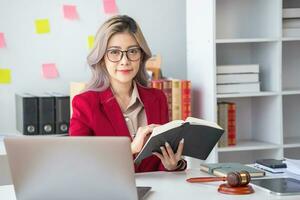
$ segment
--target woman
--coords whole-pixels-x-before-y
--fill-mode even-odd
[[[145,63],[147,59],[151,57],[151,52],[137,23],[130,17],[124,15],[122,16],[115,16],[108,20],[101,26],[96,35],[95,41],[95,45],[87,59],[92,71],[92,78],[88,84],[85,92],[75,96],[72,103],[73,113],[70,124],[70,129],[69,134],[72,136],[126,136],[131,138],[131,147],[133,155],[137,154],[142,148],[153,129],[155,127],[168,122],[168,110],[166,98],[162,91],[146,87],[147,83],[147,76],[145,68]],[[183,149],[183,139],[179,145],[176,153],[173,152],[168,143],[161,147],[162,154],[157,153],[143,160],[139,165],[135,165],[135,171],[138,172],[165,170],[169,171],[185,169],[186,163],[181,157]]]

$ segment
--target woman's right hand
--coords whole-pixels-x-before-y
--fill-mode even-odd
[[[133,154],[135,154],[139,153],[150,136],[154,128],[159,126],[161,125],[155,124],[151,124],[146,126],[140,127],[139,127],[135,136],[131,144],[131,149]]]

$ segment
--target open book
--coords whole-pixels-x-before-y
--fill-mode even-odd
[[[150,137],[143,147],[141,151],[136,157],[134,161],[135,163],[139,163],[141,161],[145,158],[152,155],[152,152],[157,152],[161,153],[160,147],[165,145],[165,141],[169,143],[175,153],[177,150],[180,140],[184,137],[184,144],[183,155],[200,159],[205,160],[208,156],[211,151],[220,138],[224,131],[222,128],[215,123],[191,117],[188,117],[185,121],[181,120],[175,120],[158,127],[154,128],[152,133]]]

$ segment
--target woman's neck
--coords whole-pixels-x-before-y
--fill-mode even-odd
[[[131,96],[133,89],[133,82],[127,83],[129,84],[119,83],[115,83],[111,82],[111,86],[115,96],[121,98],[126,98],[131,97]]]

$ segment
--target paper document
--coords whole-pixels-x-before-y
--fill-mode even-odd
[[[300,160],[292,159],[285,158],[285,162],[287,165],[287,171],[291,172],[295,174],[300,175]]]

